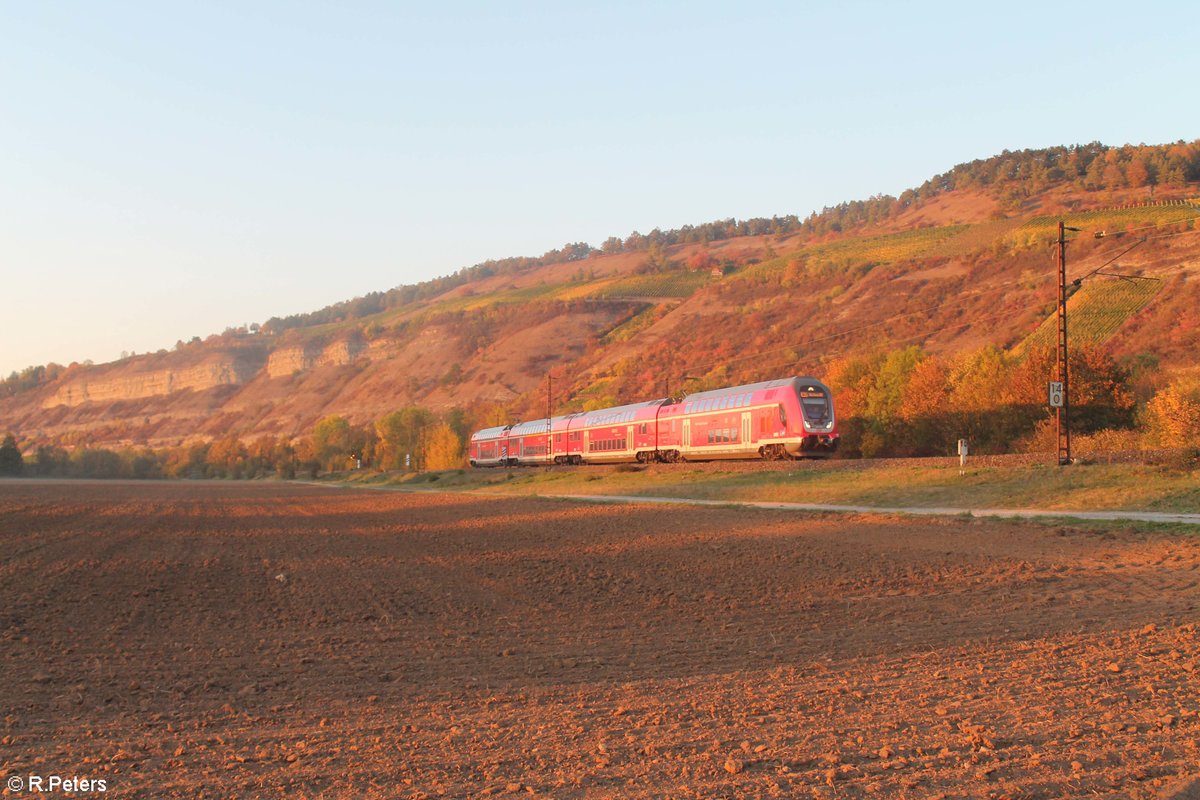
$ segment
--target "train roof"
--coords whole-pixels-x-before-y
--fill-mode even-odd
[[[482,429],[472,434],[471,439],[473,441],[480,439],[484,439],[497,438],[512,426],[497,426],[490,428]]]
[[[585,412],[581,415],[584,417],[583,425],[587,427],[600,425],[617,424],[634,420],[638,411],[663,405],[668,402],[668,397],[654,400]]]
[[[510,430],[510,435],[521,435],[546,433],[548,428],[548,421],[546,417],[514,424]],[[548,419],[551,426],[577,415],[574,414],[570,415],[562,415],[550,418]]]
[[[794,376],[791,377],[738,386],[699,392],[685,396],[681,402],[689,402],[742,394],[780,388],[796,383],[812,382],[820,384],[819,380],[810,376]]]

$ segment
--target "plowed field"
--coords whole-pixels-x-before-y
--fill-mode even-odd
[[[126,798],[431,797],[532,796],[562,798],[1183,797],[1200,770],[1200,539],[1184,534],[1089,530],[1014,523],[585,504],[471,495],[390,493],[269,484],[0,482],[0,777],[7,781],[55,775],[106,781],[104,796]]]

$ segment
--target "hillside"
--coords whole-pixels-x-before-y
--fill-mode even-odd
[[[306,435],[317,420],[334,413],[362,425],[405,405],[468,409],[474,419],[494,421],[545,413],[547,375],[551,373],[556,413],[713,385],[799,372],[822,373],[834,358],[917,344],[930,353],[954,353],[992,344],[1009,351],[1034,338],[1054,303],[1053,234],[1058,218],[1083,229],[1069,249],[1072,276],[1082,275],[1149,235],[1105,271],[1142,278],[1142,287],[1131,293],[1128,278],[1093,276],[1071,303],[1079,317],[1075,335],[1106,345],[1116,356],[1151,358],[1165,374],[1200,368],[1200,236],[1189,236],[1200,213],[1200,143],[1149,148],[1065,148],[1009,154],[959,167],[899,197],[843,204],[801,221],[792,216],[748,225],[729,222],[607,241],[599,250],[576,244],[539,258],[489,263],[419,287],[405,287],[303,315],[103,365],[75,365],[10,377],[0,398],[0,431],[12,431],[26,443],[172,446],[196,438]]]

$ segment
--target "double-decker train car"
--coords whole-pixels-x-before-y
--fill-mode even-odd
[[[831,392],[823,383],[812,377],[794,377],[691,394],[678,401],[668,398],[485,429],[471,435],[470,460],[471,466],[693,461],[721,459],[826,457],[836,451],[839,437]]]
[[[481,430],[472,434],[469,445],[469,463],[473,466],[505,466],[510,464],[508,449],[508,433],[512,426],[498,426]]]

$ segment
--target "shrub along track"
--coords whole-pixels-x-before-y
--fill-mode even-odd
[[[6,775],[53,774],[100,778],[120,797],[379,796],[420,797],[527,793],[554,797],[930,797],[1158,796],[1198,770],[1200,543],[1185,536],[992,522],[589,504],[473,495],[368,492],[270,484],[1,482],[0,492],[0,634],[0,761]]]

